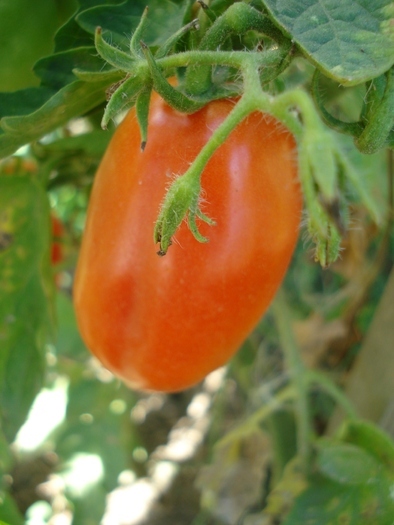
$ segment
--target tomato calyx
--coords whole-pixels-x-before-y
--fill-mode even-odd
[[[103,129],[119,112],[132,108],[136,102],[141,91],[151,85],[172,108],[183,112],[192,113],[215,99],[238,95],[242,92],[242,87],[237,80],[244,58],[252,54],[256,59],[256,66],[261,71],[265,69],[270,72],[267,80],[265,71],[262,75],[263,84],[280,74],[289,63],[285,58],[294,56],[291,43],[273,24],[267,16],[256,9],[243,3],[236,3],[228,8],[223,14],[217,17],[205,4],[201,5],[201,11],[211,22],[202,29],[199,19],[195,18],[168,38],[153,54],[149,47],[144,43],[143,36],[147,24],[148,8],[144,10],[140,21],[131,38],[128,53],[113,46],[106,41],[101,27],[96,27],[95,42],[97,51],[104,60],[124,75],[123,81],[115,82],[102,122]],[[264,50],[225,51],[218,48],[227,43],[232,35],[242,36],[251,31],[256,31],[261,37],[270,39],[264,44]],[[172,52],[182,37],[189,36],[189,32],[193,32],[191,51]],[[178,75],[178,87],[168,86],[166,79],[182,70],[184,74]],[[219,78],[215,79],[215,66],[220,68]]]
[[[160,244],[160,250],[157,252],[159,256],[164,256],[172,243],[172,238],[186,216],[189,227],[196,240],[203,243],[209,240],[199,232],[196,220],[198,218],[210,225],[214,225],[215,221],[206,216],[200,209],[200,189],[198,180],[190,176],[192,172],[177,178],[171,186],[161,207],[160,212],[154,230],[154,242]]]
[[[171,240],[183,220],[187,219],[191,232],[197,241],[206,242],[207,238],[201,234],[197,226],[197,218],[213,226],[214,222],[201,211],[201,175],[211,156],[241,121],[255,111],[270,115],[278,120],[294,134],[298,145],[299,176],[303,189],[307,218],[306,222],[308,233],[315,245],[315,258],[324,268],[335,261],[340,252],[341,238],[348,215],[348,203],[344,200],[338,201],[346,178],[378,222],[380,215],[345,155],[323,124],[310,96],[302,89],[295,89],[272,96],[266,86],[288,67],[294,57],[299,54],[297,47],[275,26],[266,14],[245,3],[237,2],[229,7],[219,16],[201,6],[200,11],[207,20],[194,19],[171,36],[157,49],[151,49],[143,40],[148,14],[146,9],[131,39],[128,53],[113,46],[103,38],[102,29],[96,28],[95,42],[98,53],[114,68],[108,74],[123,73],[123,79],[116,78],[102,121],[103,128],[120,113],[135,107],[140,131],[142,152],[148,140],[150,99],[152,91],[156,91],[170,107],[183,113],[193,114],[214,100],[234,97],[234,110],[213,134],[186,172],[174,181],[162,203],[154,231],[154,242],[160,244],[159,255],[164,255],[171,244]],[[241,38],[252,31],[261,44],[251,48],[233,49],[229,37],[236,35]],[[176,83],[167,80],[175,75],[179,74]],[[194,45],[183,46],[188,37]],[[392,85],[388,76],[387,89]],[[331,210],[338,210],[336,216]]]

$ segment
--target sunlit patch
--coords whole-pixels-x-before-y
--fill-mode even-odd
[[[52,514],[52,507],[48,502],[44,501],[37,501],[28,509],[26,517],[26,525],[46,525]]]
[[[212,393],[216,392],[220,388],[223,383],[224,377],[226,373],[227,369],[226,367],[222,367],[212,372],[205,378],[204,383],[204,388],[207,392]]]
[[[192,400],[187,409],[187,414],[192,418],[196,419],[205,415],[210,405],[211,401],[209,394],[203,392],[196,395]]]
[[[98,455],[92,454],[85,454],[81,453],[75,455],[70,462],[68,462],[64,471],[62,474],[67,490],[72,496],[80,498],[86,494],[92,486],[98,483],[104,477],[104,469],[102,461]]]
[[[127,407],[127,405],[125,401],[121,399],[114,399],[110,404],[109,408],[111,412],[117,415],[121,415],[122,414],[126,411]]]
[[[32,451],[38,448],[53,431],[64,421],[68,397],[67,395],[68,381],[65,377],[58,377],[54,383],[53,388],[50,389],[46,388],[41,391],[36,398],[32,406],[28,417],[25,423],[20,429],[16,437],[14,444],[17,450],[26,451]]]
[[[117,525],[122,523],[126,523],[132,525],[140,523],[148,514],[152,504],[159,496],[158,490],[150,480],[143,478],[128,486],[124,486],[117,489],[110,494],[108,498],[108,503],[106,512],[101,522],[101,525]]]
[[[148,459],[148,455],[147,450],[143,447],[137,447],[133,450],[132,455],[134,460],[138,463],[143,463]]]
[[[165,396],[160,394],[153,394],[145,398],[139,400],[133,408],[131,412],[131,417],[134,422],[138,424],[142,424],[145,420],[148,413],[152,411],[156,411],[160,410],[163,405],[165,400]]]
[[[118,480],[119,487],[108,495],[106,512],[100,525],[119,525],[125,523],[129,525],[138,525],[146,522],[153,507],[160,497],[170,489],[180,469],[180,464],[193,458],[205,437],[211,421],[210,411],[213,396],[223,384],[226,368],[224,367],[209,374],[203,384],[203,390],[197,393],[191,400],[186,411],[186,416],[178,420],[176,425],[169,434],[167,443],[158,447],[149,457],[146,450],[142,447],[136,447],[133,452],[134,461],[147,461],[149,477],[138,479],[133,471],[127,470],[121,473]],[[153,394],[139,400],[131,412],[131,417],[133,421],[139,424],[143,423],[148,413],[152,411],[157,411],[161,409],[166,399],[165,395]]]

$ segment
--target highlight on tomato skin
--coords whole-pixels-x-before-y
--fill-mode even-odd
[[[183,221],[165,257],[159,257],[153,239],[153,227],[167,188],[173,177],[184,173],[213,132],[226,117],[233,106],[233,100],[215,100],[192,115],[182,114],[171,109],[158,95],[152,98],[149,119],[149,139],[144,151],[140,151],[140,136],[134,110],[130,111],[115,133],[97,172],[88,209],[87,221],[74,283],[74,300],[79,329],[87,347],[112,372],[133,388],[151,391],[175,392],[194,386],[210,372],[228,362],[257,324],[272,300],[285,274],[298,238],[302,200],[297,174],[296,144],[293,136],[276,121],[260,113],[253,113],[236,128],[210,159],[202,175],[202,186],[204,194],[203,212],[215,221],[215,227],[199,222],[199,230],[210,242],[199,244]]]

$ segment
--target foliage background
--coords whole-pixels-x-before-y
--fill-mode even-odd
[[[147,1],[52,0],[0,2],[0,155],[3,159],[0,169],[0,467],[2,475],[0,519],[11,525],[124,523],[242,524],[304,523],[308,516],[312,523],[357,523],[361,514],[366,523],[376,523],[371,506],[382,510],[379,523],[389,523],[394,511],[386,492],[394,477],[389,453],[376,464],[360,452],[381,444],[381,435],[363,429],[369,445],[356,450],[321,448],[313,483],[297,471],[297,433],[294,406],[280,396],[289,379],[277,328],[277,313],[269,312],[227,368],[213,374],[200,386],[178,395],[142,395],[129,391],[91,358],[78,334],[71,300],[72,280],[93,176],[114,129],[100,130],[106,90],[120,75],[106,67],[94,48],[93,35],[97,24],[110,31],[112,42],[124,49]],[[325,271],[314,262],[309,241],[302,235],[284,285],[295,337],[303,360],[312,370],[322,370],[345,391],[361,416],[393,435],[392,385],[394,380],[393,339],[394,305],[392,211],[393,154],[385,148],[369,156],[358,153],[350,137],[336,135],[357,167],[360,179],[379,211],[380,222],[373,221],[365,203],[350,193],[351,219],[340,259]],[[310,0],[280,2],[271,0],[251,3],[260,9],[263,4],[284,32],[292,37],[304,54],[270,87],[275,90],[300,86],[309,91],[314,64],[325,74],[320,86],[330,112],[343,120],[356,121],[367,92],[365,82],[384,73],[394,62],[392,32],[393,4],[383,0],[318,2]],[[183,25],[189,3],[181,0],[151,0],[146,41],[153,49]],[[331,437],[342,416],[328,394],[318,387],[309,391],[316,434]],[[53,267],[50,263],[51,244],[59,241],[64,258]],[[59,240],[51,234],[51,216],[59,217],[64,227]],[[46,435],[35,437],[38,428],[58,422]],[[211,3],[220,12],[234,2],[219,0]],[[78,77],[78,69],[90,72],[89,82]],[[377,33],[378,25],[387,22],[387,31]],[[354,468],[360,482],[348,478]],[[151,504],[144,515],[143,502]],[[373,490],[366,485],[372,479]]]

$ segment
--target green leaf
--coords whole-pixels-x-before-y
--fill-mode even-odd
[[[372,456],[362,449],[354,445],[347,443],[334,444],[329,442],[320,441],[317,462],[320,472],[330,479],[338,483],[346,485],[357,485],[367,483],[369,479],[378,476],[380,469],[380,465]]]
[[[56,53],[70,50],[75,48],[84,47],[92,45],[92,38],[76,21],[74,16],[60,28],[56,34],[55,39],[55,48],[54,50]]]
[[[130,411],[137,399],[136,394],[106,373],[104,381],[98,370],[90,365],[90,356],[79,334],[72,302],[65,294],[57,294],[57,314],[59,325],[56,347],[58,359],[58,371],[70,378],[66,419],[66,423],[58,432],[56,452],[64,463],[80,452],[98,454],[103,461],[104,469],[104,481],[108,491],[116,487],[119,474],[127,465],[131,447],[140,445],[136,433],[130,431]],[[121,405],[121,410],[114,410],[114,405]]]
[[[75,315],[71,300],[65,295],[58,292],[56,300],[56,306],[58,326],[56,344],[57,352],[63,357],[81,362],[87,359],[88,353],[86,347],[81,338],[77,327]]]
[[[12,452],[6,439],[1,429],[0,430],[0,476],[4,475],[4,474],[8,473],[13,461]]]
[[[340,439],[346,442],[351,443],[360,447],[376,458],[387,468],[394,474],[394,443],[392,439],[379,428],[370,422],[366,421],[347,421],[340,430],[339,435]]]
[[[50,98],[47,102],[34,112],[27,115],[20,116],[4,117],[0,122],[6,133],[0,134],[0,157],[10,155],[18,148],[23,145],[38,139],[54,130],[58,127],[66,124],[70,119],[84,114],[104,102],[106,89],[111,82],[107,80],[94,83],[88,83],[80,81],[76,81],[64,87]]]
[[[101,522],[105,509],[105,503],[108,489],[101,483],[98,484],[94,485],[81,497],[77,497],[73,495],[69,495],[69,499],[71,500],[73,509],[73,525],[93,525]]]
[[[76,68],[93,72],[101,72],[108,69],[108,65],[97,55],[95,48],[92,44],[91,46],[81,47],[67,51],[61,52],[42,59],[35,64],[34,70],[41,79],[44,84],[55,89],[60,89],[67,84],[77,80],[72,70]]]
[[[6,116],[18,116],[27,115],[36,111],[50,99],[55,93],[53,89],[45,87],[34,87],[8,93],[9,92],[0,93],[0,119]]]
[[[136,400],[136,395],[118,382],[109,378],[109,382],[103,382],[93,374],[90,367],[85,365],[66,370],[71,377],[71,381],[68,391],[68,402],[66,418],[66,424],[58,435],[56,452],[63,463],[72,459],[74,455],[79,453],[98,454],[103,462],[105,483],[110,491],[117,486],[118,475],[128,463],[131,448],[139,444],[138,436],[131,426],[130,411]],[[69,365],[59,353],[59,364],[61,368]],[[120,405],[121,410],[113,409]]]
[[[345,85],[354,85],[375,77],[387,71],[394,62],[394,26],[392,22],[394,15],[394,5],[391,0],[264,0],[265,5],[276,23],[294,40],[305,54],[328,76]]]
[[[283,525],[298,525],[302,524],[315,525],[338,525],[342,524],[351,525],[391,525],[394,514],[394,502],[391,495],[392,485],[392,480],[384,476],[369,479],[367,483],[356,485],[343,485],[317,475],[311,478],[309,488],[298,496],[291,511],[283,522]]]
[[[51,0],[36,0],[33,8],[30,0],[0,1],[0,91],[11,91],[39,84],[39,79],[33,74],[32,67],[35,61],[51,52],[53,47],[53,37],[57,28],[61,22],[58,11],[57,1]]]
[[[122,3],[122,0],[79,0],[80,9],[57,31],[55,38],[55,51],[56,53],[73,49],[92,45],[93,40],[90,34],[88,33],[77,23],[76,16],[80,13],[87,9],[89,9],[98,5],[102,5],[104,1],[106,5],[112,4],[115,5]]]
[[[3,431],[8,441],[12,441],[20,427],[24,422],[34,398],[42,386],[44,370],[44,348],[53,325],[50,303],[53,288],[49,257],[50,235],[49,207],[46,193],[36,179],[30,176],[0,176],[0,183],[0,326],[1,351],[0,356],[0,413]]]
[[[1,498],[0,505],[0,525],[24,525],[25,521],[19,511],[15,502],[12,497],[8,494],[3,494]]]
[[[45,145],[45,151],[53,153],[64,152],[66,156],[78,151],[83,152],[87,155],[98,158],[101,158],[107,147],[112,135],[110,131],[95,130],[91,132],[73,136],[65,137]]]
[[[151,46],[156,46],[162,44],[174,33],[182,27],[185,13],[187,6],[186,2],[180,5],[168,0],[127,0],[119,6],[99,6],[85,11],[77,16],[77,22],[88,32],[93,34],[98,26],[104,29],[111,31],[112,41],[113,44],[124,45],[128,50],[129,40],[132,33],[138,25],[143,12],[147,5],[149,8],[147,27],[144,33],[144,42]]]

